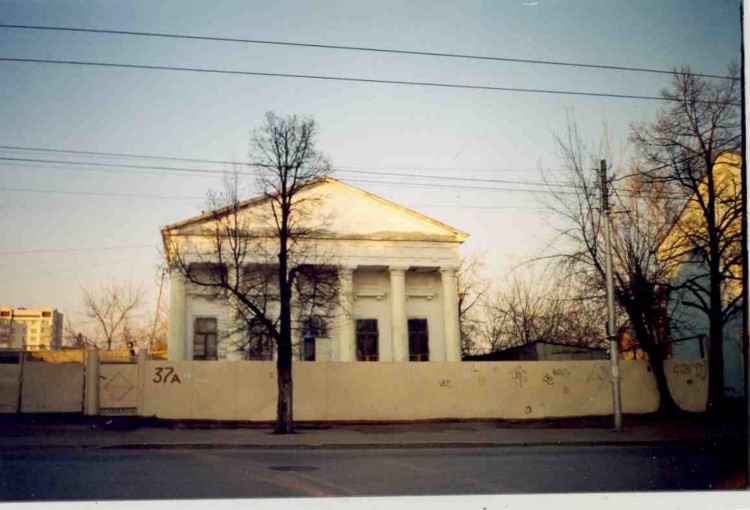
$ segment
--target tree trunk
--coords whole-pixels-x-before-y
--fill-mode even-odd
[[[277,407],[277,414],[274,434],[289,434],[294,433],[293,408],[293,391],[291,346],[289,343],[288,348],[283,348],[279,344],[279,354],[277,362],[277,384],[278,388]],[[285,350],[285,354],[281,353]]]
[[[289,238],[288,231],[288,221],[289,215],[288,206],[285,201],[282,205],[282,220],[279,239],[279,263],[278,274],[280,297],[280,337],[278,343],[277,376],[278,385],[277,414],[275,429],[275,434],[289,434],[294,433],[293,412],[292,359],[292,351],[291,296],[291,284],[288,277],[288,242]]]
[[[721,251],[720,230],[717,225],[716,214],[716,193],[713,169],[713,161],[709,157],[706,162],[707,173],[706,175],[708,200],[706,215],[706,225],[708,236],[708,248],[707,259],[710,279],[709,286],[710,291],[709,312],[709,353],[708,365],[709,369],[707,410],[710,415],[716,415],[721,409],[724,399],[724,371],[723,348],[723,315],[722,298]]]
[[[666,416],[678,414],[681,410],[674,400],[668,385],[664,368],[664,358],[657,345],[652,349],[645,349],[649,359],[649,363],[653,371],[659,394],[659,404],[658,413]]]
[[[675,402],[668,386],[664,369],[664,357],[663,352],[652,336],[640,321],[640,315],[637,311],[629,314],[639,343],[648,356],[650,365],[653,371],[659,394],[659,401],[658,414],[671,415],[678,413],[680,409]]]
[[[709,337],[708,360],[709,373],[708,384],[708,397],[707,410],[710,414],[715,415],[721,410],[724,399],[724,370],[723,347],[723,334],[721,292],[720,285],[717,278],[712,278],[711,287],[709,325]]]

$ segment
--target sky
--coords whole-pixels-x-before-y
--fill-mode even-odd
[[[318,147],[333,162],[333,176],[470,233],[462,252],[482,259],[485,277],[500,282],[513,266],[543,253],[554,233],[542,186],[473,183],[384,175],[390,173],[541,182],[541,170],[564,177],[554,136],[565,131],[567,115],[574,115],[585,141],[596,150],[607,138],[614,149],[613,173],[624,158],[629,125],[652,120],[663,103],[645,100],[320,81],[299,79],[0,62],[0,146],[103,152],[230,161],[246,159],[250,134],[268,112],[313,116],[319,127]],[[662,69],[689,66],[696,72],[721,75],[740,54],[739,3],[730,0],[592,1],[577,0],[413,1],[210,2],[192,1],[57,2],[0,0],[0,24],[58,26],[369,47]],[[66,155],[0,148],[0,197],[0,305],[57,308],[74,321],[82,321],[82,291],[113,282],[133,282],[147,293],[146,311],[155,305],[161,265],[160,228],[201,212],[207,190],[222,188],[221,176],[86,166],[84,162],[225,170],[231,165]],[[219,42],[0,28],[0,57],[91,61],[204,68],[654,96],[671,82],[668,75],[504,62]],[[540,192],[463,189],[456,186],[536,189]],[[65,164],[14,161],[8,158],[66,160]],[[439,189],[414,183],[453,184]]]

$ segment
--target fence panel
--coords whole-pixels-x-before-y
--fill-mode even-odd
[[[21,366],[18,364],[0,364],[0,413],[16,413],[18,409],[19,396],[20,392],[20,384]]]
[[[102,363],[99,368],[99,406],[101,415],[137,415],[137,365],[133,363]]]
[[[84,365],[75,363],[52,363],[26,362],[23,367],[23,375],[21,405],[21,411],[29,413],[40,413],[55,412],[64,413],[83,412]]]

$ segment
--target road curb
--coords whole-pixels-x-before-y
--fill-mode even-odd
[[[740,437],[702,438],[683,439],[685,438],[650,440],[610,440],[596,441],[588,440],[566,441],[485,442],[420,442],[398,443],[308,443],[304,444],[212,443],[123,443],[104,445],[86,445],[78,446],[56,445],[26,445],[24,449],[65,448],[89,448],[97,450],[245,450],[253,449],[262,450],[289,450],[298,449],[307,450],[330,449],[411,449],[462,448],[508,448],[582,446],[586,447],[670,445],[711,444],[740,441]]]

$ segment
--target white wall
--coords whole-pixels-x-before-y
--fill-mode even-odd
[[[612,398],[608,361],[569,361],[563,362],[401,363],[294,363],[295,419],[301,421],[352,421],[458,419],[525,419],[612,414]],[[275,418],[276,388],[276,370],[273,362],[173,362],[150,361],[146,365],[142,415],[166,418],[271,421]],[[638,414],[654,412],[658,405],[655,380],[646,361],[623,361],[621,365],[623,412]],[[684,367],[684,362],[666,364],[676,401],[683,408],[696,411],[705,409],[706,382],[697,375],[703,362],[691,359],[689,370]]]
[[[567,361],[561,362],[394,363],[294,363],[295,419],[301,421],[374,421],[442,419],[530,419],[612,414],[612,400],[608,361]],[[137,407],[140,415],[174,419],[271,421],[275,418],[276,398],[276,370],[274,362],[145,361],[139,369],[134,365],[100,365],[100,406],[103,413],[112,408]],[[25,363],[22,394],[22,412],[82,412],[83,368],[81,364]],[[688,411],[701,412],[706,408],[707,382],[705,360],[667,360],[665,367],[673,397],[680,407]],[[623,361],[621,365],[623,412],[637,414],[654,412],[658,405],[655,381],[647,361]],[[0,365],[0,412],[15,412],[18,401],[19,365]],[[119,374],[123,377],[117,385],[113,384]]]

